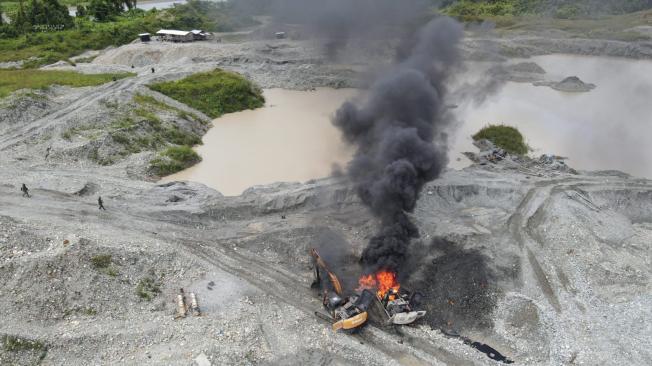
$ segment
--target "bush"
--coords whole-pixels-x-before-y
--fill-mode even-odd
[[[92,15],[96,20],[101,21],[105,21],[114,20],[116,17],[124,12],[123,3],[122,1],[104,0],[90,0],[88,7],[88,14]],[[87,11],[84,9],[84,13]]]
[[[187,168],[201,161],[201,157],[189,146],[176,146],[168,148],[164,151],[156,158],[150,162],[151,168],[155,174],[162,176],[172,174]]]
[[[150,277],[147,277],[140,280],[136,287],[136,293],[140,298],[145,300],[150,301],[160,293],[161,293],[160,284]]]
[[[110,255],[96,255],[91,258],[91,262],[96,269],[105,269],[109,267],[111,265],[112,261],[112,256]]]
[[[166,150],[161,155],[166,156],[174,160],[178,161],[182,163],[195,163],[201,160],[198,154],[191,148],[187,146],[174,146],[176,147],[171,147]]]
[[[503,125],[490,125],[480,130],[479,132],[472,136],[473,140],[476,141],[483,139],[487,139],[499,147],[512,154],[523,155],[527,153],[529,149],[520,132],[514,127]]]
[[[508,16],[515,15],[517,11],[516,4],[518,0],[486,1],[477,1],[463,0],[454,3],[445,9],[444,10],[445,13],[451,16],[456,17],[464,21],[479,20],[485,17],[494,16]]]
[[[265,101],[261,90],[254,84],[242,76],[236,73],[216,69],[209,72],[197,73],[180,80],[155,84],[148,86],[152,89],[188,105],[202,112],[211,117],[216,118],[226,113],[262,107]]]
[[[2,345],[5,350],[10,352],[29,351],[41,351],[46,350],[46,346],[41,342],[36,340],[32,340],[25,338],[15,336],[7,335],[3,335],[2,338]]]

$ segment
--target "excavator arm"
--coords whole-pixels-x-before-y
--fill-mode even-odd
[[[330,271],[326,264],[320,256],[316,249],[312,248],[310,251],[311,256],[313,257],[317,272],[316,272],[319,277],[319,269],[326,273],[332,286],[335,293],[342,296],[342,287],[341,283],[338,278],[334,273]]]

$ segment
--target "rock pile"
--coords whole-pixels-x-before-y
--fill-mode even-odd
[[[595,88],[596,85],[584,82],[576,76],[571,76],[566,78],[560,82],[535,82],[534,85],[537,86],[548,86],[558,91],[574,93],[581,92],[588,92]]]

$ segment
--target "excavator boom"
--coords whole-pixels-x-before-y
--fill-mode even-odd
[[[325,272],[326,272],[336,294],[342,295],[342,286],[337,276],[332,272],[328,268],[326,264],[320,256],[316,249],[312,248],[310,252],[315,261],[315,264]]]

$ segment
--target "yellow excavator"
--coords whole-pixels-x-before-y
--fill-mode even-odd
[[[340,280],[328,267],[315,248],[309,252],[313,258],[313,262],[315,270],[315,277],[312,287],[318,289],[322,297],[322,302],[329,315],[327,316],[319,311],[315,312],[316,316],[333,323],[332,328],[335,332],[340,329],[349,330],[353,330],[365,324],[368,318],[368,310],[376,297],[372,292],[365,290],[358,294],[345,297]]]

